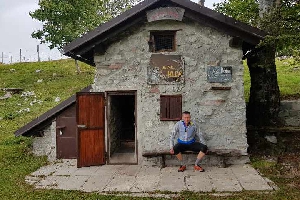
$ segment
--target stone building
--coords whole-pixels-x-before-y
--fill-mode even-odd
[[[97,69],[94,82],[89,93],[77,93],[77,130],[76,134],[78,149],[78,167],[84,166],[121,163],[126,164],[158,164],[158,162],[170,161],[169,156],[165,157],[162,152],[169,152],[169,134],[174,124],[180,119],[182,111],[190,111],[193,120],[204,134],[209,148],[213,152],[225,152],[226,156],[235,155],[231,158],[227,158],[226,163],[247,162],[246,111],[243,76],[244,70],[242,59],[245,53],[255,47],[266,34],[261,31],[188,0],[147,0],[72,42],[64,48],[65,55],[92,65]],[[219,163],[218,158],[212,160],[208,157],[205,161]],[[163,157],[154,157],[161,154]]]

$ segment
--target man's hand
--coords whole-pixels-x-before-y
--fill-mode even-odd
[[[173,156],[174,152],[173,148],[171,149],[170,150],[170,154],[172,154]]]

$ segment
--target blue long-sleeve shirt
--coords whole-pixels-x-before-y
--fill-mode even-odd
[[[206,144],[205,140],[201,131],[199,130],[198,129],[196,125],[191,122],[190,122],[188,126],[187,127],[182,119],[181,121],[177,122],[174,127],[170,135],[170,148],[171,150],[174,146],[174,140],[177,139],[177,142],[180,143],[187,144],[191,144],[195,142],[201,142],[202,144]]]

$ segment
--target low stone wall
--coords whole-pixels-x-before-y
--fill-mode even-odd
[[[49,161],[53,161],[56,160],[56,121],[53,121],[51,125],[48,127],[44,129],[44,136],[42,137],[35,137],[33,140],[33,151],[34,155],[39,156],[47,156]]]
[[[291,101],[282,101],[281,104],[281,110],[279,114],[280,119],[281,119],[284,126],[288,126],[299,127],[300,125],[300,100],[295,100]]]

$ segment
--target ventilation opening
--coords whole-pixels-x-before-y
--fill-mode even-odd
[[[150,52],[170,52],[175,51],[175,31],[163,31],[161,32],[151,32],[150,40],[149,42],[149,46]]]

